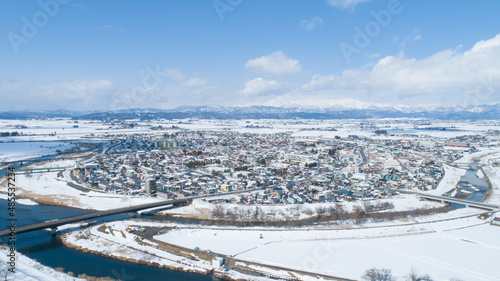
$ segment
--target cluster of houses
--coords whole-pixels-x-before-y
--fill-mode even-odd
[[[400,189],[425,190],[435,189],[444,175],[443,164],[459,158],[465,152],[476,149],[469,145],[463,149],[447,149],[446,144],[455,140],[435,140],[431,138],[398,139],[384,138],[365,138],[361,139],[345,138],[296,138],[290,133],[258,134],[227,131],[178,131],[170,134],[149,135],[145,134],[125,137],[123,141],[105,154],[97,155],[85,163],[79,163],[72,173],[73,179],[83,184],[114,193],[137,194],[172,199],[196,195],[213,194],[259,188],[258,192],[245,195],[234,195],[231,201],[244,204],[288,204],[345,201],[392,196]],[[459,139],[464,143],[468,143],[469,139]]]

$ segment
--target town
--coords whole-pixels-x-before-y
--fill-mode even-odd
[[[381,135],[389,136],[385,130],[376,130],[373,138],[360,137],[353,135],[343,138],[337,136],[333,138],[292,137],[290,133],[258,134],[227,131],[192,131],[185,130],[156,135],[136,134],[118,139],[108,153],[96,155],[86,161],[79,161],[71,174],[73,179],[80,184],[111,193],[150,196],[169,199],[175,199],[198,195],[215,194],[248,189],[259,190],[245,195],[234,195],[228,202],[243,204],[291,204],[348,201],[389,197],[398,193],[400,189],[425,191],[435,189],[444,175],[443,164],[457,160],[466,152],[471,153],[488,144],[498,133],[493,131],[481,136],[474,135],[448,139],[417,136],[411,136],[401,139],[375,138]]]

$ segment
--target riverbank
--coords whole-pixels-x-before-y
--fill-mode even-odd
[[[88,229],[64,234],[62,238],[66,245],[75,249],[125,261],[144,264],[157,267],[186,272],[195,272],[199,274],[212,274],[217,277],[229,280],[269,280],[265,277],[289,278],[287,280],[317,280],[317,273],[301,269],[294,269],[281,266],[271,266],[261,263],[236,259],[225,254],[189,247],[185,247],[154,238],[157,235],[175,229],[180,225],[171,224],[135,221],[117,221],[92,227]],[[216,257],[223,257],[224,261],[222,266],[213,264],[212,260]],[[347,280],[341,278],[320,274],[323,280]]]
[[[161,242],[158,243],[146,238],[125,231],[129,226],[133,228],[152,227],[157,227],[159,224],[140,222],[114,222],[111,224],[105,224],[81,231],[69,233],[65,233],[61,238],[65,245],[85,253],[93,253],[104,257],[156,267],[185,272],[191,272],[204,275],[211,274],[217,277],[227,280],[267,280],[269,279],[250,276],[235,271],[225,272],[214,266],[211,263],[214,254],[181,247]]]
[[[229,227],[184,225],[172,223],[146,222],[137,220],[112,222],[64,235],[65,244],[82,251],[87,251],[113,258],[135,262],[146,262],[153,266],[185,271],[197,266],[204,275],[213,271],[223,274],[225,279],[238,280],[251,280],[252,276],[241,277],[245,268],[257,275],[265,273],[270,275],[292,278],[300,276],[300,280],[309,280],[306,271],[329,276],[342,276],[351,279],[359,279],[365,269],[375,266],[393,268],[395,273],[404,276],[413,266],[443,280],[449,280],[453,277],[472,277],[466,280],[495,280],[490,278],[480,278],[481,274],[472,274],[468,271],[482,272],[484,276],[492,276],[491,270],[485,270],[484,265],[470,264],[459,270],[450,264],[463,264],[462,262],[445,255],[450,266],[445,268],[441,266],[444,257],[440,255],[438,244],[463,248],[472,259],[480,259],[478,255],[487,254],[480,249],[489,249],[488,255],[496,253],[500,248],[494,237],[499,234],[500,228],[488,225],[489,221],[478,218],[480,211],[471,209],[459,209],[449,213],[429,216],[425,220],[408,222],[374,223],[361,226],[336,226],[336,229],[328,229],[321,225],[304,228],[279,229],[271,227],[247,227],[243,228]],[[229,272],[219,271],[211,265],[210,260],[215,256],[226,257],[224,264],[229,261]],[[385,246],[377,247],[380,241],[384,243],[401,242],[398,246],[407,263],[402,263],[401,256]],[[378,252],[385,259],[377,260],[363,260],[366,251]],[[412,248],[418,255],[406,252],[408,247]],[[426,248],[429,252],[423,253],[418,247]],[[426,259],[414,259],[424,255]],[[357,263],[348,262],[355,260],[361,261]],[[452,275],[458,271],[460,275]],[[434,246],[429,248],[429,243]]]
[[[482,166],[481,169],[483,172],[487,181],[490,186],[490,190],[487,197],[485,201],[487,203],[500,205],[500,167],[495,164],[500,162],[500,152],[498,153],[489,155],[483,158],[480,162]]]
[[[88,279],[74,277],[72,273],[67,273],[67,274],[43,265],[36,261],[29,258],[18,252],[15,253],[17,257],[15,268],[15,273],[8,272],[8,249],[6,245],[0,245],[0,276],[6,280],[27,281],[37,281],[41,280],[52,281],[84,281]]]
[[[199,200],[194,200],[190,205],[178,208],[162,211],[157,214],[159,215],[204,221],[208,223],[215,222],[219,222],[222,224],[229,224],[232,222],[236,225],[242,225],[246,223],[265,224],[272,225],[279,224],[292,226],[306,222],[311,225],[315,221],[329,219],[334,220],[344,220],[362,218],[370,216],[364,216],[371,214],[375,217],[393,219],[392,214],[408,212],[408,213],[432,210],[438,210],[446,205],[439,202],[423,201],[414,196],[401,194],[393,197],[383,199],[348,202],[315,203],[279,205],[254,205],[227,203],[214,204]]]

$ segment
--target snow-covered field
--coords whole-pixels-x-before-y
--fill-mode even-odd
[[[45,155],[57,154],[56,150],[64,151],[71,148],[77,146],[77,142],[60,142],[62,141],[48,142],[36,141],[32,142],[28,141],[29,142],[0,142],[0,162],[16,161],[33,158]]]
[[[392,274],[402,280],[413,268],[424,274],[428,274],[436,281],[463,280],[500,280],[500,276],[496,272],[496,259],[490,257],[500,256],[500,227],[489,224],[489,220],[483,220],[476,217],[480,211],[472,209],[461,209],[445,214],[440,214],[421,218],[417,221],[405,222],[400,221],[349,227],[338,226],[337,229],[322,229],[322,225],[304,228],[280,229],[269,227],[240,228],[234,227],[191,226],[150,222],[126,221],[106,223],[104,233],[101,225],[65,234],[65,240],[73,245],[119,258],[149,261],[164,265],[201,272],[212,267],[204,261],[193,261],[158,249],[158,240],[192,249],[197,248],[231,256],[243,263],[250,262],[348,278],[359,280],[365,270],[372,267],[392,269]],[[170,228],[166,233],[154,236],[154,240],[147,240],[142,244],[136,242],[136,235],[124,231],[129,224],[135,226]],[[278,273],[265,267],[258,267],[263,272]],[[304,276],[304,280],[313,279]]]
[[[1,140],[29,141],[40,140],[46,141],[69,140],[75,140],[89,137],[91,133],[95,136],[104,135],[109,133],[114,134],[142,133],[147,131],[147,128],[122,129],[111,128],[109,125],[105,125],[97,121],[81,121],[77,123],[68,119],[46,120],[4,120],[0,119],[0,132],[17,132],[22,135],[11,137],[5,137]]]
[[[360,229],[340,230],[302,230],[276,231],[260,229],[251,230],[211,229],[177,229],[155,237],[156,239],[191,248],[197,247],[235,256],[235,258],[303,270],[356,279],[360,279],[365,270],[372,267],[392,269],[393,274],[400,277],[405,276],[414,268],[420,272],[429,274],[436,280],[450,280],[455,277],[464,280],[500,280],[500,275],[497,274],[497,259],[491,258],[500,255],[500,227],[492,226],[474,216],[469,217],[415,225],[387,226]]]
[[[7,254],[9,253],[6,248],[0,246],[0,276],[7,278],[4,280],[29,281],[82,281],[86,279],[83,279],[72,277],[64,273],[60,272],[48,267],[41,264],[21,254],[16,252],[17,258],[15,269],[15,273],[8,273],[6,276],[6,273],[9,267],[7,265],[8,259]]]
[[[463,129],[459,131],[419,130],[414,130],[414,120],[401,118],[397,123],[392,119],[379,119],[375,122],[381,128],[387,129],[390,134],[395,136],[374,136],[375,129],[362,129],[360,124],[368,121],[350,120],[270,120],[262,119],[256,120],[252,119],[246,120],[199,120],[192,122],[185,120],[166,120],[143,122],[135,121],[139,126],[132,128],[123,128],[115,127],[95,121],[80,121],[76,123],[68,119],[42,120],[0,120],[0,131],[10,132],[15,131],[23,134],[23,136],[9,137],[3,139],[8,140],[72,140],[87,137],[91,134],[98,136],[109,134],[130,134],[150,132],[147,126],[155,126],[162,125],[165,129],[156,132],[160,133],[173,130],[167,128],[172,125],[182,129],[195,130],[230,130],[243,133],[271,134],[279,132],[295,132],[293,137],[323,137],[332,138],[336,136],[345,137],[349,135],[354,135],[384,139],[393,139],[408,138],[409,134],[414,135],[447,138],[464,135],[472,135],[492,129],[497,129],[497,127],[484,125],[478,126],[472,123],[459,122],[451,123],[439,122],[435,126],[446,127],[454,126]],[[321,131],[300,131],[304,128],[310,128],[325,129]],[[264,128],[248,128],[247,125],[260,126]],[[327,131],[326,128],[334,128],[338,131]],[[53,136],[48,135],[55,132]]]

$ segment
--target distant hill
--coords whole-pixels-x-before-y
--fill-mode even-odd
[[[423,118],[446,119],[500,119],[500,104],[473,106],[435,107],[428,107],[392,106],[375,104],[371,105],[364,104],[360,107],[354,106],[338,105],[320,108],[316,107],[285,107],[263,106],[232,107],[216,106],[183,106],[172,109],[163,110],[159,109],[129,109],[113,111],[96,111],[90,112],[59,110],[53,111],[31,110],[0,112],[0,119],[34,119],[63,118],[97,120],[114,120],[139,119],[143,120],[160,119],[181,119],[188,118],[211,119],[293,119],[297,118],[304,119],[357,119],[380,118]]]

